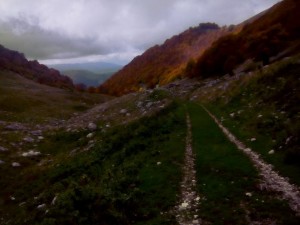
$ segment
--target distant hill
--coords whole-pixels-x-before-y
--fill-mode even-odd
[[[187,63],[197,59],[213,42],[231,31],[232,27],[226,28],[221,28],[217,25],[213,23],[203,23],[196,27],[190,28],[182,33],[171,38],[165,41],[165,43],[161,45],[157,45],[149,49],[143,54],[137,57],[102,85],[100,86],[100,90],[105,93],[116,95],[119,95],[139,90],[142,87],[153,87],[158,84],[160,85],[165,84],[181,76]]]
[[[69,77],[77,84],[83,84],[87,86],[91,86],[96,87],[100,85],[115,73],[120,70],[122,66],[117,64],[102,62],[90,62],[86,63],[82,63],[64,64],[52,64],[47,66],[54,68],[58,70],[63,74],[68,76]]]
[[[60,71],[75,70],[84,70],[92,72],[98,74],[108,73],[112,73],[117,71],[122,68],[122,66],[117,64],[102,62],[89,62],[87,63],[83,63],[63,64],[49,64],[48,66],[52,68],[54,68]]]
[[[101,84],[111,76],[114,72],[110,72],[99,74],[86,70],[66,70],[62,71],[63,74],[68,76],[69,77],[77,84],[81,83],[86,85],[87,86],[93,86],[95,87],[100,85]]]
[[[0,46],[0,69],[3,70],[12,71],[28,79],[35,81],[39,83],[61,88],[68,88],[72,89],[74,88],[72,80],[69,77],[61,75],[60,72],[54,69],[50,69],[46,66],[41,64],[36,60],[30,61],[25,58],[24,54],[8,49],[1,45]]]

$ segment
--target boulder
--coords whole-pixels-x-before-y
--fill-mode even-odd
[[[37,209],[43,210],[42,209],[46,208],[46,204],[41,204],[37,206]]]
[[[41,153],[37,151],[29,150],[31,151],[22,153],[23,158],[24,157],[28,157],[37,156],[41,155]]]
[[[185,209],[190,205],[186,202],[184,202],[180,205],[179,209],[181,210]]]
[[[149,102],[146,104],[146,108],[150,108],[153,104],[153,102]]]
[[[15,131],[25,130],[26,129],[23,125],[15,123],[16,124],[11,124],[5,127],[6,130]]]
[[[88,129],[92,131],[95,131],[97,129],[97,125],[91,122],[88,124]]]
[[[35,136],[41,136],[42,135],[42,131],[40,130],[34,130],[36,131],[31,131],[30,133]]]
[[[274,150],[270,150],[268,153],[269,155],[270,153],[270,155],[275,153],[275,151]]]
[[[23,141],[27,142],[28,143],[33,143],[34,141],[34,139],[30,137],[26,137],[22,139],[24,140]]]
[[[26,203],[27,202],[22,202],[18,205],[21,207],[25,205]]]
[[[57,198],[57,196],[55,196],[52,201],[51,204],[51,205],[55,205]]]
[[[1,146],[0,147],[0,152],[4,152],[8,151],[8,149]]]
[[[126,114],[128,111],[125,109],[121,109],[120,112],[120,114]]]
[[[12,167],[20,167],[21,165],[21,164],[17,162],[13,162],[12,165]]]
[[[244,194],[248,197],[252,197],[252,193],[248,192]]]
[[[143,102],[139,101],[137,104],[137,107],[140,108],[143,106]]]
[[[95,135],[93,133],[89,133],[86,137],[90,139],[91,138]]]

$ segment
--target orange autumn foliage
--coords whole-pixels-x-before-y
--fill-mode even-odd
[[[161,45],[157,45],[149,49],[143,54],[135,58],[130,63],[99,87],[99,91],[109,94],[116,95],[120,95],[137,91],[144,88],[152,88],[158,85],[165,84],[183,75],[185,65],[192,59],[196,59],[216,40],[229,32],[229,28],[221,28],[217,25],[212,23],[207,23],[201,24],[198,27],[190,28],[182,33],[167,40]]]
[[[240,64],[249,59],[262,62],[264,65],[268,64],[271,58],[285,51],[289,48],[291,49],[285,54],[293,54],[293,49],[296,50],[300,45],[300,21],[297,14],[300,12],[300,1],[294,0],[286,0],[274,6],[260,17],[250,23],[245,25],[241,32],[234,34],[230,34],[222,37],[213,44],[211,48],[207,49],[201,57],[197,61],[193,69],[189,68],[189,77],[200,77],[204,78],[212,76],[219,76],[227,74],[232,74],[234,69]]]

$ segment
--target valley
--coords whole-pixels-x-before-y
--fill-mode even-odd
[[[106,80],[115,73],[123,67],[120,65],[110,63],[98,62],[89,62],[91,63],[58,64],[47,65],[50,67],[52,67],[58,70],[63,74],[66,75],[72,79],[75,84],[82,84],[86,86],[85,88],[92,87],[96,87],[103,83]]]
[[[214,23],[201,23],[150,48],[122,68],[117,64],[101,63],[53,64],[54,70],[34,60],[28,60],[23,53],[0,46],[0,225],[218,225],[299,225],[300,220],[300,41],[298,13],[300,6],[298,0],[283,0],[255,16],[236,25],[220,26]],[[101,32],[102,37],[85,36],[83,31],[74,42],[70,41],[63,52],[58,53],[59,47],[71,36],[58,36],[59,45],[52,49],[50,61],[74,56],[73,60],[107,58],[121,62],[144,47],[141,41],[133,49],[124,44],[132,39],[122,39],[120,46],[110,46],[106,34]],[[99,70],[107,75],[107,80],[100,84]],[[122,16],[126,15],[130,7],[124,7]],[[104,41],[97,50],[94,45],[100,41]],[[118,50],[127,48],[128,52],[113,52]],[[65,70],[71,78],[62,75]]]

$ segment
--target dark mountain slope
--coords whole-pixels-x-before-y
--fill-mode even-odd
[[[215,24],[207,23],[205,24],[201,24],[197,27],[188,29],[188,30],[165,41],[165,43],[161,45],[157,45],[149,49],[143,54],[135,58],[131,62],[102,85],[100,87],[101,91],[107,93],[115,95],[119,95],[139,90],[141,88],[148,87],[152,88],[158,84],[160,85],[168,83],[182,75],[183,70],[188,62],[197,59],[203,52],[207,48],[216,40],[230,31],[226,28],[220,28]]]
[[[100,87],[100,91],[106,93],[116,95],[120,95],[146,88],[154,88],[157,84],[162,85],[170,82],[176,78],[184,76],[193,77],[206,77],[223,75],[228,73],[232,74],[235,68],[247,60],[250,59],[266,64],[281,57],[291,55],[300,49],[299,32],[300,23],[297,14],[300,10],[299,1],[293,0],[286,0],[277,4],[268,10],[263,12],[239,25],[230,29],[221,29],[213,24],[201,24],[196,28],[191,28],[179,35],[173,37],[160,46],[155,46],[146,51],[143,55],[137,57],[120,71],[112,77]]]
[[[28,79],[30,79],[42,84],[45,84],[51,86],[63,88],[73,88],[73,82],[69,77],[61,75],[58,71],[54,69],[50,69],[46,66],[38,63],[36,60],[30,61],[25,58],[24,54],[14,51],[8,49],[0,45],[0,69],[15,72]]]
[[[188,75],[191,77],[206,77],[218,75],[223,75],[227,73],[233,73],[233,70],[240,64],[249,59],[253,59],[258,62],[261,62],[265,65],[271,61],[281,57],[291,55],[299,50],[300,42],[300,34],[299,30],[300,26],[300,21],[298,17],[298,14],[300,10],[300,2],[296,0],[286,0],[274,6],[259,18],[251,23],[247,24],[240,33],[227,35],[221,38],[212,45],[198,60],[194,67]]]

